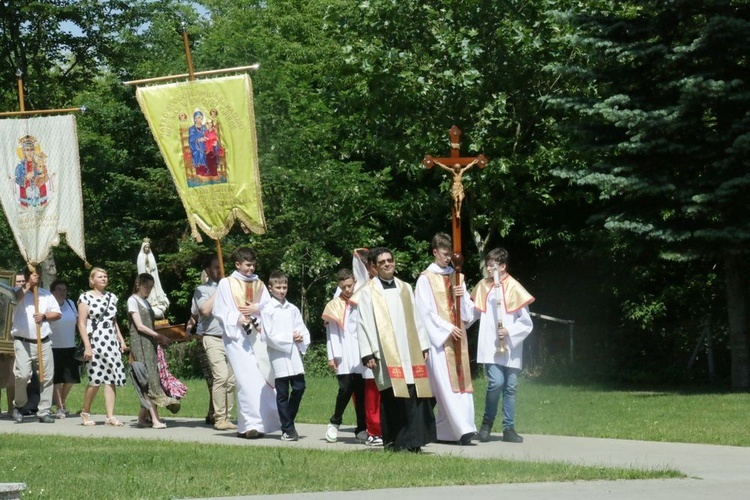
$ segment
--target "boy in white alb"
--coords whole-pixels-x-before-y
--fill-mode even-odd
[[[357,439],[363,442],[367,439],[366,427],[363,371],[357,335],[357,326],[358,316],[356,308],[349,302],[356,285],[354,274],[348,269],[341,269],[337,275],[339,294],[327,304],[322,315],[326,328],[327,336],[327,350],[329,367],[336,372],[339,386],[333,415],[330,419],[326,434],[326,441],[333,443],[337,441],[338,431],[343,419],[343,414],[349,401],[353,396],[357,423],[354,433]]]
[[[295,420],[305,388],[304,368],[302,358],[310,343],[310,334],[303,321],[299,309],[286,300],[288,289],[288,277],[280,271],[274,271],[269,278],[269,290],[273,298],[265,304],[261,311],[261,320],[262,330],[268,346],[268,354],[275,374],[276,398],[282,433],[281,439],[285,441],[295,441],[300,439],[295,427]]]
[[[479,433],[479,442],[487,442],[497,413],[500,397],[502,396],[503,420],[502,418],[503,442],[522,443],[524,439],[515,432],[515,411],[518,376],[522,371],[523,341],[531,333],[533,326],[528,307],[535,300],[522,285],[507,273],[508,253],[504,248],[497,248],[486,254],[485,261],[488,277],[480,282],[471,293],[480,322],[477,346],[477,363],[484,364],[488,382],[484,414]],[[495,272],[499,286],[495,285]]]
[[[280,426],[275,394],[273,386],[275,379],[268,356],[267,344],[259,331],[259,316],[261,308],[272,299],[264,284],[255,273],[257,259],[254,251],[246,247],[240,247],[233,252],[231,257],[236,269],[231,276],[221,279],[218,286],[212,312],[223,326],[223,341],[227,357],[231,365],[235,378],[238,403],[237,418],[238,436],[250,439],[260,438],[266,433],[278,430]]]
[[[457,274],[451,264],[452,250],[452,240],[447,234],[439,233],[433,237],[431,244],[434,261],[418,278],[415,291],[416,307],[430,339],[430,354],[426,362],[431,386],[437,402],[436,428],[438,440],[456,442],[460,445],[469,445],[475,433],[473,389],[465,324],[473,320],[473,304],[465,290],[463,275]],[[458,314],[456,308],[460,308],[461,326],[456,326],[454,317]]]

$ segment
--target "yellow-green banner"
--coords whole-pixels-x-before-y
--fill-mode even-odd
[[[137,88],[136,97],[170,171],[186,211],[193,235],[197,240],[202,241],[197,227],[215,240],[227,235],[236,219],[255,233],[265,233],[266,226],[263,214],[251,80],[248,75],[235,76]]]

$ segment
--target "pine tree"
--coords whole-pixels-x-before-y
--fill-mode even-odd
[[[736,389],[750,388],[750,354],[747,329],[747,267],[743,262],[750,240],[750,220],[747,216],[750,179],[750,66],[746,49],[750,44],[750,3],[730,0],[638,0],[597,2],[560,14],[574,29],[567,41],[578,56],[556,70],[575,81],[588,82],[587,91],[552,98],[565,112],[566,122],[589,160],[583,169],[560,169],[556,173],[580,185],[595,186],[605,207],[605,226],[612,231],[624,232],[658,243],[663,258],[675,260],[714,255],[724,263],[732,366],[732,386]]]

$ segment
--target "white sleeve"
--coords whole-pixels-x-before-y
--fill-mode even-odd
[[[231,340],[238,340],[240,337],[240,328],[238,328],[242,315],[236,305],[230,289],[228,278],[223,278],[219,283],[217,293],[212,312],[213,315],[221,321],[224,327],[224,332]]]
[[[327,338],[327,353],[329,361],[334,359],[341,360],[343,351],[341,330],[335,321],[328,321],[326,326]]]
[[[524,341],[533,330],[533,324],[528,307],[524,307],[512,314],[513,319],[507,326],[504,322],[504,326],[508,329],[509,334],[507,339],[511,347],[515,347]]]
[[[274,320],[274,316],[278,312],[283,315],[270,305],[261,309],[261,322],[264,338],[269,348],[289,354],[291,353],[294,343],[291,332],[285,331],[276,327]]]

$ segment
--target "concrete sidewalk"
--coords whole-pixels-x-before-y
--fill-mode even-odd
[[[470,496],[474,499],[494,498],[506,494],[521,494],[524,499],[561,499],[602,498],[611,499],[656,498],[671,500],[715,497],[734,498],[750,498],[750,448],[689,444],[568,437],[524,434],[525,442],[521,444],[504,443],[495,436],[491,442],[462,447],[454,445],[434,443],[424,448],[426,454],[451,455],[474,459],[491,458],[531,461],[558,461],[583,465],[643,468],[669,468],[678,470],[688,475],[687,479],[663,480],[515,484],[379,490],[369,490],[365,492],[327,492],[273,496],[273,498],[319,499],[333,500],[356,497],[390,500],[401,498],[418,499],[451,499]],[[167,419],[169,428],[161,430],[135,428],[135,417],[124,417],[125,428],[103,426],[103,416],[92,415],[99,425],[92,427],[80,426],[80,418],[72,416],[52,424],[41,424],[29,416],[23,424],[17,424],[7,418],[0,419],[0,433],[153,439],[244,446],[275,446],[332,450],[368,450],[365,446],[355,442],[351,428],[341,427],[339,443],[331,444],[324,440],[326,425],[298,424],[301,441],[284,443],[277,432],[258,440],[239,439],[233,431],[220,432],[204,425],[200,419]],[[272,498],[268,495],[245,498]]]

